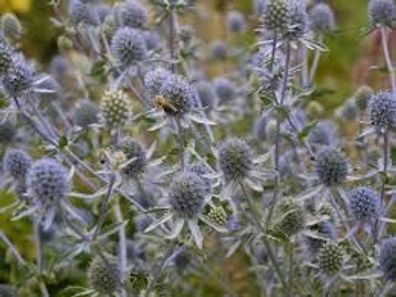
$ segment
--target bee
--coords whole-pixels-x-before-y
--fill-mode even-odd
[[[166,98],[162,96],[157,96],[154,100],[154,106],[159,109],[162,109],[164,112],[172,114],[176,114],[178,111],[176,107]]]
[[[99,161],[101,165],[106,167],[108,166],[113,169],[119,169],[119,167],[123,165],[126,161],[126,157],[124,152],[120,150],[116,150],[113,146],[111,146],[104,149],[99,152]]]
[[[109,159],[109,157],[113,149],[111,146],[100,150],[98,153],[98,155],[99,163],[103,166],[108,163]]]

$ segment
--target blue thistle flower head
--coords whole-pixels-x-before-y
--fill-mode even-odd
[[[368,108],[369,120],[370,122],[378,131],[390,129],[395,126],[396,114],[396,100],[393,95],[389,92],[379,92],[371,97]]]
[[[379,255],[379,266],[380,270],[384,273],[385,278],[390,281],[395,281],[396,279],[396,263],[395,259],[396,251],[396,237],[392,237],[385,240],[381,243]]]
[[[185,246],[181,246],[183,247],[178,248],[174,254],[172,258],[173,258],[173,262],[176,268],[180,271],[184,271],[191,263],[191,259],[192,255],[191,254]]]
[[[117,60],[120,65],[124,68],[132,66],[146,59],[147,54],[147,50],[146,45],[144,38],[140,32],[134,29],[127,27],[122,27],[117,30],[112,39],[111,44],[111,49],[113,54]]]
[[[69,6],[69,14],[72,21],[75,25],[82,24],[95,26],[98,24],[98,20],[97,16],[94,11],[93,7],[90,4],[80,0],[71,0]]]
[[[167,79],[172,76],[172,73],[168,70],[164,68],[160,67],[158,67],[153,70],[147,72],[144,78],[144,84],[147,89],[151,95],[158,95],[160,92],[162,86]]]
[[[34,80],[34,72],[31,66],[25,60],[22,55],[16,54],[13,56],[13,60],[12,64],[8,70],[7,73],[3,78],[2,82],[5,90],[9,96],[14,97],[19,97],[24,93],[29,91],[32,87]]]
[[[254,10],[256,14],[256,15],[261,16],[264,12],[265,10],[266,0],[254,0]]]
[[[206,193],[209,195],[212,191],[212,182],[210,178],[207,176],[210,174],[210,170],[209,169],[204,163],[200,162],[197,162],[192,164],[187,167],[187,172],[190,172],[200,177],[201,177],[202,180],[205,188]]]
[[[289,0],[289,27],[286,33],[287,37],[294,39],[298,39],[308,32],[308,15],[306,9],[305,1],[301,0]]]
[[[358,109],[354,100],[349,100],[345,102],[340,111],[340,115],[343,116],[341,117],[347,120],[352,121],[356,119],[358,115]]]
[[[112,9],[111,8],[108,4],[104,3],[98,3],[96,4],[95,4],[94,8],[93,8],[97,16],[100,23],[103,24],[108,16],[112,13]]]
[[[138,178],[144,171],[146,167],[147,163],[147,158],[146,153],[143,147],[137,140],[130,138],[126,138],[120,143],[119,147],[125,155],[127,161],[132,160],[126,167],[122,169],[122,174],[127,177],[134,178]]]
[[[83,101],[77,107],[74,112],[74,120],[75,124],[85,129],[89,127],[91,125],[97,123],[99,123],[99,109],[94,103],[87,101]]]
[[[214,80],[214,85],[216,93],[221,103],[229,102],[236,98],[237,94],[237,90],[236,87],[233,82],[232,82],[228,79],[223,77],[219,77]]]
[[[378,193],[375,192],[369,188],[365,187],[361,187],[354,189],[350,192],[349,197],[349,203],[350,209],[353,215],[357,221],[364,223],[370,223],[379,218],[380,212],[380,201]]]
[[[244,31],[245,31],[246,25],[244,16],[238,11],[230,11],[227,16],[227,26],[229,31],[233,33],[240,33]]]
[[[314,6],[310,12],[310,26],[313,31],[321,33],[327,33],[333,31],[335,28],[335,19],[334,14],[332,10],[328,4],[324,3],[319,3]]]
[[[210,55],[213,60],[217,60],[222,61],[228,58],[228,49],[227,45],[224,41],[220,40],[215,40],[211,43],[210,48]]]
[[[320,182],[324,185],[329,187],[341,185],[347,178],[348,170],[348,163],[344,156],[341,152],[334,148],[323,148],[317,155],[315,167],[315,171]]]
[[[60,55],[56,55],[51,61],[49,67],[49,72],[54,76],[58,78],[65,76],[68,71],[70,67],[70,65],[67,59],[64,57]]]
[[[189,83],[182,76],[176,75],[170,75],[163,83],[160,89],[159,96],[155,98],[155,102],[158,102],[158,100],[163,100],[168,103],[168,107],[162,106],[163,109],[166,114],[172,116],[182,116],[190,112],[196,100],[193,89]]]
[[[148,51],[152,51],[157,50],[161,48],[161,39],[159,35],[154,31],[145,31],[144,30],[143,35],[146,45],[146,47]]]
[[[30,156],[24,151],[17,149],[10,149],[5,153],[3,161],[4,165],[4,169],[9,175],[18,180],[23,180],[25,177],[32,163],[32,160]]]
[[[198,98],[201,102],[203,108],[211,109],[217,105],[217,101],[218,99],[214,88],[212,84],[206,81],[199,81],[195,86],[196,91]]]
[[[392,0],[370,0],[369,4],[368,5],[368,14],[370,22],[374,25],[387,26],[391,26],[393,19],[393,18],[395,7]]]
[[[105,260],[99,256],[92,261],[88,270],[88,278],[90,285],[90,287],[98,293],[105,295],[111,296],[112,295],[121,289],[121,278],[122,278],[120,269],[119,269],[115,258],[106,256]]]
[[[14,124],[9,121],[5,121],[1,123],[0,124],[0,143],[3,144],[7,144],[12,143],[17,133],[17,130]]]
[[[329,121],[321,121],[309,132],[308,137],[308,142],[310,146],[314,149],[315,149],[327,146],[335,146],[337,143],[337,138],[335,130],[333,124]]]
[[[185,172],[176,177],[171,186],[169,190],[168,197],[169,203],[173,210],[178,216],[189,219],[193,218],[200,214],[204,206],[207,195],[205,184],[202,178],[195,173],[191,172]]]
[[[220,168],[224,176],[226,181],[237,181],[247,177],[249,173],[253,167],[253,159],[254,155],[252,150],[246,142],[242,140],[235,138],[230,138],[221,143],[218,150],[218,160]]]
[[[70,181],[69,183],[67,172],[63,166],[56,160],[48,158],[44,158],[33,163],[27,174],[27,186],[28,194],[37,202],[43,205],[47,205],[66,198],[70,188]]]
[[[118,5],[115,9],[115,16],[116,22],[119,27],[123,27],[123,26],[140,29],[144,27],[147,21],[147,12],[145,8],[138,2],[133,0],[128,0]]]

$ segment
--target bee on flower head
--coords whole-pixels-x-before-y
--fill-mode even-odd
[[[177,109],[170,101],[170,100],[163,96],[159,95],[154,98],[153,105],[158,109],[162,110],[167,113],[172,114],[173,114],[177,113]]]
[[[112,171],[116,171],[120,170],[127,161],[127,158],[124,152],[120,150],[116,150],[113,146],[109,146],[99,152],[99,161],[101,165],[112,170]]]

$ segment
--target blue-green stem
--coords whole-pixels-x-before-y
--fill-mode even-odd
[[[125,275],[127,271],[127,239],[126,235],[125,226],[121,225],[118,232],[119,241],[118,248],[118,259],[119,259],[121,275]],[[119,199],[116,199],[113,208],[117,224],[124,224],[124,221],[120,205]],[[121,293],[122,297],[126,297],[127,295],[125,290],[123,289]]]
[[[396,95],[396,82],[395,73],[393,68],[393,64],[391,58],[388,46],[387,38],[386,33],[387,28],[383,26],[382,25],[380,29],[382,45],[386,64],[392,89],[393,96],[394,95]]]
[[[280,266],[276,259],[275,255],[273,251],[270,243],[267,237],[266,231],[264,227],[262,226],[260,216],[258,212],[257,208],[254,204],[254,202],[251,197],[247,192],[243,182],[239,182],[243,194],[247,201],[250,210],[252,215],[253,220],[259,230],[263,233],[261,237],[263,241],[265,247],[268,253],[269,259],[280,281],[283,288],[287,293],[288,289],[288,285],[284,276],[280,268]]]

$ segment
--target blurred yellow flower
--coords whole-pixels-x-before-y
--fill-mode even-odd
[[[0,10],[1,12],[10,11],[21,13],[28,13],[31,8],[31,0],[0,0]]]
[[[11,0],[11,6],[12,10],[17,12],[24,13],[25,13],[29,11],[31,7],[31,0]]]

